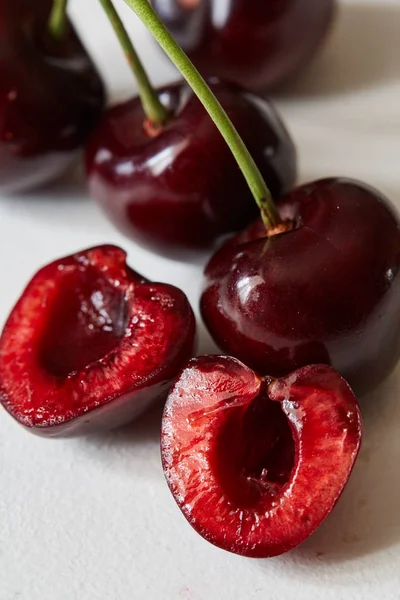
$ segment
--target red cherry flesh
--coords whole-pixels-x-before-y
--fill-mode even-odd
[[[187,85],[180,83],[159,90],[160,97],[172,114],[170,122],[158,133],[145,128],[145,116],[138,98],[115,107],[106,113],[87,144],[86,161],[90,193],[118,228],[135,241],[160,253],[178,257],[207,248],[221,235],[238,230],[254,219],[258,211],[244,178],[223,138],[199,101]],[[211,86],[244,140],[273,193],[277,197],[292,187],[296,178],[296,151],[288,133],[271,104],[232,85],[213,80]]]
[[[249,89],[260,91],[267,91],[273,89],[299,74],[315,55],[330,29],[335,12],[336,1],[330,0],[153,0],[152,4],[174,37],[187,53],[199,70],[206,76],[214,75],[236,82]]]
[[[299,545],[316,529],[332,510],[348,480],[359,450],[362,428],[358,404],[348,384],[329,366],[317,365],[305,367],[280,380],[259,376],[237,360],[229,357],[206,356],[191,360],[176,381],[168,397],[164,412],[162,430],[162,453],[164,472],[173,496],[190,524],[207,540],[219,547],[244,556],[264,558],[279,555]]]
[[[0,192],[5,193],[24,191],[52,180],[65,171],[77,156],[102,111],[104,103],[104,93],[101,81],[92,63],[72,27],[68,24],[68,32],[62,41],[55,41],[46,30],[52,4],[52,0],[39,0],[33,3],[26,0],[1,0],[0,5]]]
[[[42,268],[31,280],[9,317],[0,339],[0,402],[18,422],[38,434],[53,436],[77,434],[97,429],[114,427],[132,420],[158,399],[166,396],[170,383],[192,354],[195,334],[195,319],[187,298],[179,289],[167,284],[149,282],[127,267],[125,251],[113,246],[99,246],[56,261]]]
[[[205,282],[201,300],[201,310],[204,321],[218,345],[259,372],[279,377],[307,364],[320,363],[330,364],[347,379],[357,394],[363,394],[378,385],[392,370],[400,355],[400,227],[398,218],[386,199],[377,191],[361,183],[346,179],[333,178],[315,182],[296,189],[282,199],[278,206],[281,216],[295,220],[296,228],[284,234],[268,237],[260,219],[228,242],[211,258],[205,272]]]

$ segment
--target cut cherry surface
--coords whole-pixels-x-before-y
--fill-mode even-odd
[[[129,320],[129,307],[124,288],[117,287],[95,268],[86,268],[82,270],[76,269],[60,281],[54,303],[49,309],[40,349],[40,359],[44,368],[49,372],[60,377],[68,376],[69,373],[83,369],[89,364],[99,360],[112,351],[120,344],[125,335]]]
[[[47,29],[52,0],[39,0],[33,3],[26,0],[1,0],[0,5],[0,191],[6,193],[26,190],[55,178],[66,169],[77,155],[102,112],[104,101],[104,93],[101,81],[89,57],[70,24],[64,38],[59,41],[53,39]]]
[[[400,357],[400,228],[397,216],[386,199],[377,191],[361,183],[345,179],[327,179],[300,187],[284,197],[278,205],[281,216],[293,220],[295,228],[287,233],[268,237],[261,220],[255,222],[224,245],[212,258],[205,271],[205,285],[201,300],[201,311],[206,324],[218,345],[226,352],[238,358],[259,372],[279,377],[307,364],[329,363],[346,378],[357,394],[362,394],[372,389],[390,373]]]
[[[178,377],[168,397],[164,412],[162,431],[162,454],[164,471],[172,494],[189,523],[208,541],[226,550],[249,557],[269,557],[281,554],[297,546],[313,532],[331,511],[348,480],[359,450],[362,428],[358,404],[348,384],[329,366],[317,365],[305,367],[281,379],[259,376],[236,359],[218,356],[206,356],[191,360]]]
[[[152,4],[170,31],[201,72],[206,75],[216,75],[236,82],[250,89],[262,91],[271,90],[299,73],[313,57],[326,36],[332,22],[335,11],[335,0],[153,0]]]
[[[185,295],[173,286],[147,281],[127,266],[125,251],[113,246],[99,246],[56,261],[43,268],[33,277],[9,317],[0,340],[0,402],[16,420],[37,433],[51,435],[71,434],[103,427],[110,428],[131,420],[159,398],[165,396],[171,381],[192,354],[195,334],[194,316]]]
[[[221,235],[238,230],[255,218],[258,210],[243,176],[223,138],[199,101],[187,85],[181,83],[159,90],[159,96],[171,112],[171,119],[158,133],[144,124],[146,120],[139,98],[115,107],[107,112],[87,145],[86,161],[90,193],[118,228],[134,240],[161,253],[182,257],[184,253],[208,248]],[[213,80],[211,87],[242,136],[275,198],[289,190],[295,182],[297,168],[296,151],[289,135],[271,104],[232,85]]]

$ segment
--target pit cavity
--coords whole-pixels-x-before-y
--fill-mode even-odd
[[[63,378],[103,358],[116,347],[124,336],[128,320],[128,311],[127,302],[123,291],[115,287],[101,274],[94,268],[89,267],[82,270],[78,269],[62,277],[59,284],[57,294],[53,300],[46,316],[46,325],[40,345],[39,358],[42,367],[52,375]]]
[[[265,388],[252,402],[250,406],[232,408],[218,434],[213,459],[213,466],[215,474],[225,495],[234,506],[241,509],[250,509],[256,506],[262,499],[264,507],[278,499],[282,489],[290,480],[295,461],[295,445],[289,423],[279,403],[269,399]]]

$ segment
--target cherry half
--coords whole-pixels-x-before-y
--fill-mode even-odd
[[[44,267],[33,277],[8,318],[0,340],[0,402],[18,422],[38,434],[55,436],[76,434],[99,428],[111,428],[132,420],[158,399],[165,398],[171,381],[192,354],[195,335],[195,319],[187,298],[182,291],[170,285],[150,282],[127,267],[125,251],[113,246],[99,246],[56,261]]]
[[[48,22],[53,0],[0,0],[0,192],[11,192],[22,191],[54,179],[64,171],[77,155],[102,112],[104,101],[104,93],[101,81],[89,57],[70,24],[63,40],[54,40],[48,31]]]
[[[260,376],[235,359],[228,357],[206,356],[191,360],[178,377],[168,397],[164,412],[162,430],[162,459],[167,482],[178,505],[189,522],[204,538],[219,547],[244,556],[265,558],[281,554],[297,546],[309,536],[330,513],[348,480],[359,450],[362,426],[358,404],[348,384],[329,366],[319,365],[305,367],[281,379]]]
[[[90,193],[119,229],[139,243],[161,253],[181,257],[185,253],[204,249],[213,244],[216,238],[229,232],[237,231],[256,217],[258,210],[250,191],[228,147],[211,119],[187,84],[180,83],[158,90],[159,97],[172,115],[166,125],[155,131],[147,121],[142,106],[138,98],[117,106],[106,112],[87,145],[86,162]],[[295,147],[280,118],[270,103],[233,85],[212,79],[211,87],[246,143],[274,196],[278,197],[293,186],[296,178],[297,164]]]
[[[330,28],[335,11],[335,0],[152,0],[152,4],[172,34],[200,71],[207,76],[214,75],[234,81],[249,89],[264,91],[273,89],[295,76],[308,64],[320,46]]]
[[[279,377],[307,364],[329,363],[348,380],[359,395],[372,389],[390,373],[400,356],[400,227],[398,219],[388,202],[379,192],[361,183],[346,179],[334,178],[315,182],[298,188],[283,198],[278,206],[281,217],[291,219],[295,224],[294,230],[275,236],[268,236],[260,219],[229,241],[212,258],[205,270],[205,285],[201,300],[201,310],[204,321],[219,346],[258,371]]]

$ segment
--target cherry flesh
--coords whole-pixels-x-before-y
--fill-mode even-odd
[[[362,428],[358,404],[348,384],[329,366],[317,365],[305,367],[282,379],[259,376],[237,360],[229,357],[207,356],[191,360],[178,377],[168,397],[164,412],[162,430],[162,455],[164,472],[171,491],[183,514],[198,533],[215,545],[231,552],[252,557],[269,557],[281,554],[297,546],[313,532],[331,511],[347,482],[359,450]]]
[[[359,395],[372,389],[390,373],[400,356],[400,228],[398,219],[385,198],[377,191],[361,183],[345,179],[327,179],[297,188],[280,200],[279,209],[281,216],[293,219],[297,227],[284,234],[268,237],[260,219],[226,243],[211,259],[205,271],[205,285],[201,300],[202,315],[209,330],[220,347],[258,371],[279,377],[307,364],[329,363],[348,380]]]
[[[243,176],[223,138],[199,101],[187,85],[180,83],[159,90],[159,96],[171,112],[171,120],[158,132],[153,131],[148,125],[138,98],[115,107],[106,113],[87,144],[86,161],[90,193],[118,228],[134,240],[160,253],[178,256],[207,248],[221,235],[238,230],[255,218],[257,208]],[[289,135],[271,104],[230,84],[212,80],[211,87],[239,131],[276,198],[293,186],[296,176],[296,151]]]
[[[51,180],[64,172],[78,154],[103,109],[104,93],[101,81],[90,59],[70,24],[64,38],[60,42],[53,39],[47,30],[52,0],[39,0],[33,3],[26,0],[1,0],[0,5],[0,192],[12,192],[23,191]]]
[[[330,28],[335,11],[335,0],[219,0],[153,0],[153,6],[177,41],[187,53],[199,70],[206,76],[214,75],[234,81],[249,89],[264,91],[274,89],[299,73],[311,60],[320,46]]]
[[[42,268],[32,279],[11,313],[0,339],[0,402],[17,421],[35,433],[52,436],[70,435],[101,428],[111,428],[132,420],[158,399],[165,398],[171,381],[193,353],[195,332],[195,319],[186,296],[178,289],[170,285],[149,282],[127,267],[125,251],[113,246],[99,246],[56,261]]]

